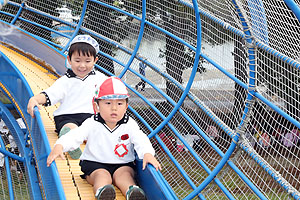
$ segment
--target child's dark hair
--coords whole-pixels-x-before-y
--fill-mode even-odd
[[[95,60],[96,56],[97,52],[96,52],[95,48],[90,45],[90,44],[83,42],[80,42],[72,44],[68,52],[68,54],[71,60],[72,55],[74,52],[78,52],[79,55],[83,54],[83,56],[93,56]]]

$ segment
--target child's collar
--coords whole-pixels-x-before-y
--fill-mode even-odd
[[[68,78],[78,78],[76,74],[71,70],[73,69],[68,69],[65,74]],[[81,80],[87,79],[85,78],[88,77],[90,75],[95,75],[96,73],[94,69],[92,69],[91,72],[88,73],[86,77]]]

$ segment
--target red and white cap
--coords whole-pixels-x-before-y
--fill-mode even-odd
[[[109,77],[100,85],[101,86],[96,88],[95,97],[94,95],[94,100],[99,99],[125,99],[129,97],[129,95],[127,89],[125,85],[120,78],[116,77]]]

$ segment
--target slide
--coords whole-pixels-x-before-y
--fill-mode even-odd
[[[1,41],[0,50],[11,62],[25,79],[34,94],[36,94],[49,87],[61,75],[59,75],[65,68],[65,58],[43,43],[31,37],[27,34],[16,29],[11,28],[11,32],[10,36],[6,37]],[[79,164],[79,160],[74,160],[67,154],[65,160],[59,159],[56,160],[56,166],[66,199],[95,199],[92,188],[86,181],[79,176],[82,174]],[[51,149],[58,138],[55,129],[53,115],[53,111],[57,109],[57,106],[44,107],[39,111],[45,131]],[[152,180],[147,180],[143,183],[154,188],[157,182]],[[117,200],[125,200],[125,198],[117,187],[116,189],[117,196]],[[29,98],[25,98],[23,99],[18,99],[25,105]],[[84,150],[84,144],[82,144],[81,149]],[[155,191],[156,195],[160,193],[159,191]],[[12,40],[12,38],[18,38],[18,40]],[[27,116],[26,110],[22,110]],[[5,28],[10,27],[4,24]],[[52,184],[50,181],[45,184]],[[45,63],[46,59],[50,63]],[[47,166],[40,166],[43,168]],[[140,163],[139,166],[141,168]]]
[[[100,43],[96,68],[108,75],[115,75],[124,81],[129,91],[130,97],[128,112],[138,123],[142,131],[146,133],[155,149],[157,158],[163,169],[157,173],[150,164],[145,171],[141,171],[141,161],[137,160],[137,180],[150,200],[179,199],[300,199],[300,88],[299,31],[295,31],[300,25],[299,19],[300,7],[294,0],[270,2],[258,0],[242,1],[172,1],[101,0],[67,1],[33,0],[21,1],[1,1],[4,5],[0,11],[0,114],[1,118],[0,163],[1,180],[0,185],[0,199],[94,199],[92,187],[80,178],[79,161],[67,157],[46,168],[46,159],[57,138],[52,115],[57,106],[35,109],[36,118],[31,118],[26,111],[27,102],[30,97],[48,87],[66,71],[65,59],[70,41],[78,34],[89,34]],[[124,199],[118,190],[118,199]]]

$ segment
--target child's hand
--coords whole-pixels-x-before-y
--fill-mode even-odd
[[[161,166],[160,164],[152,154],[148,153],[147,152],[144,156],[143,161],[143,170],[145,169],[147,164],[149,163],[153,165],[155,167],[156,171],[161,170]]]
[[[55,145],[53,149],[49,155],[47,159],[47,167],[49,167],[54,160],[59,156],[64,160],[65,158],[63,152],[63,146],[59,144]]]
[[[41,107],[38,102],[35,98],[36,97],[31,97],[28,102],[27,108],[27,112],[31,115],[32,119],[34,116],[34,107],[37,106],[40,111],[41,109]]]

